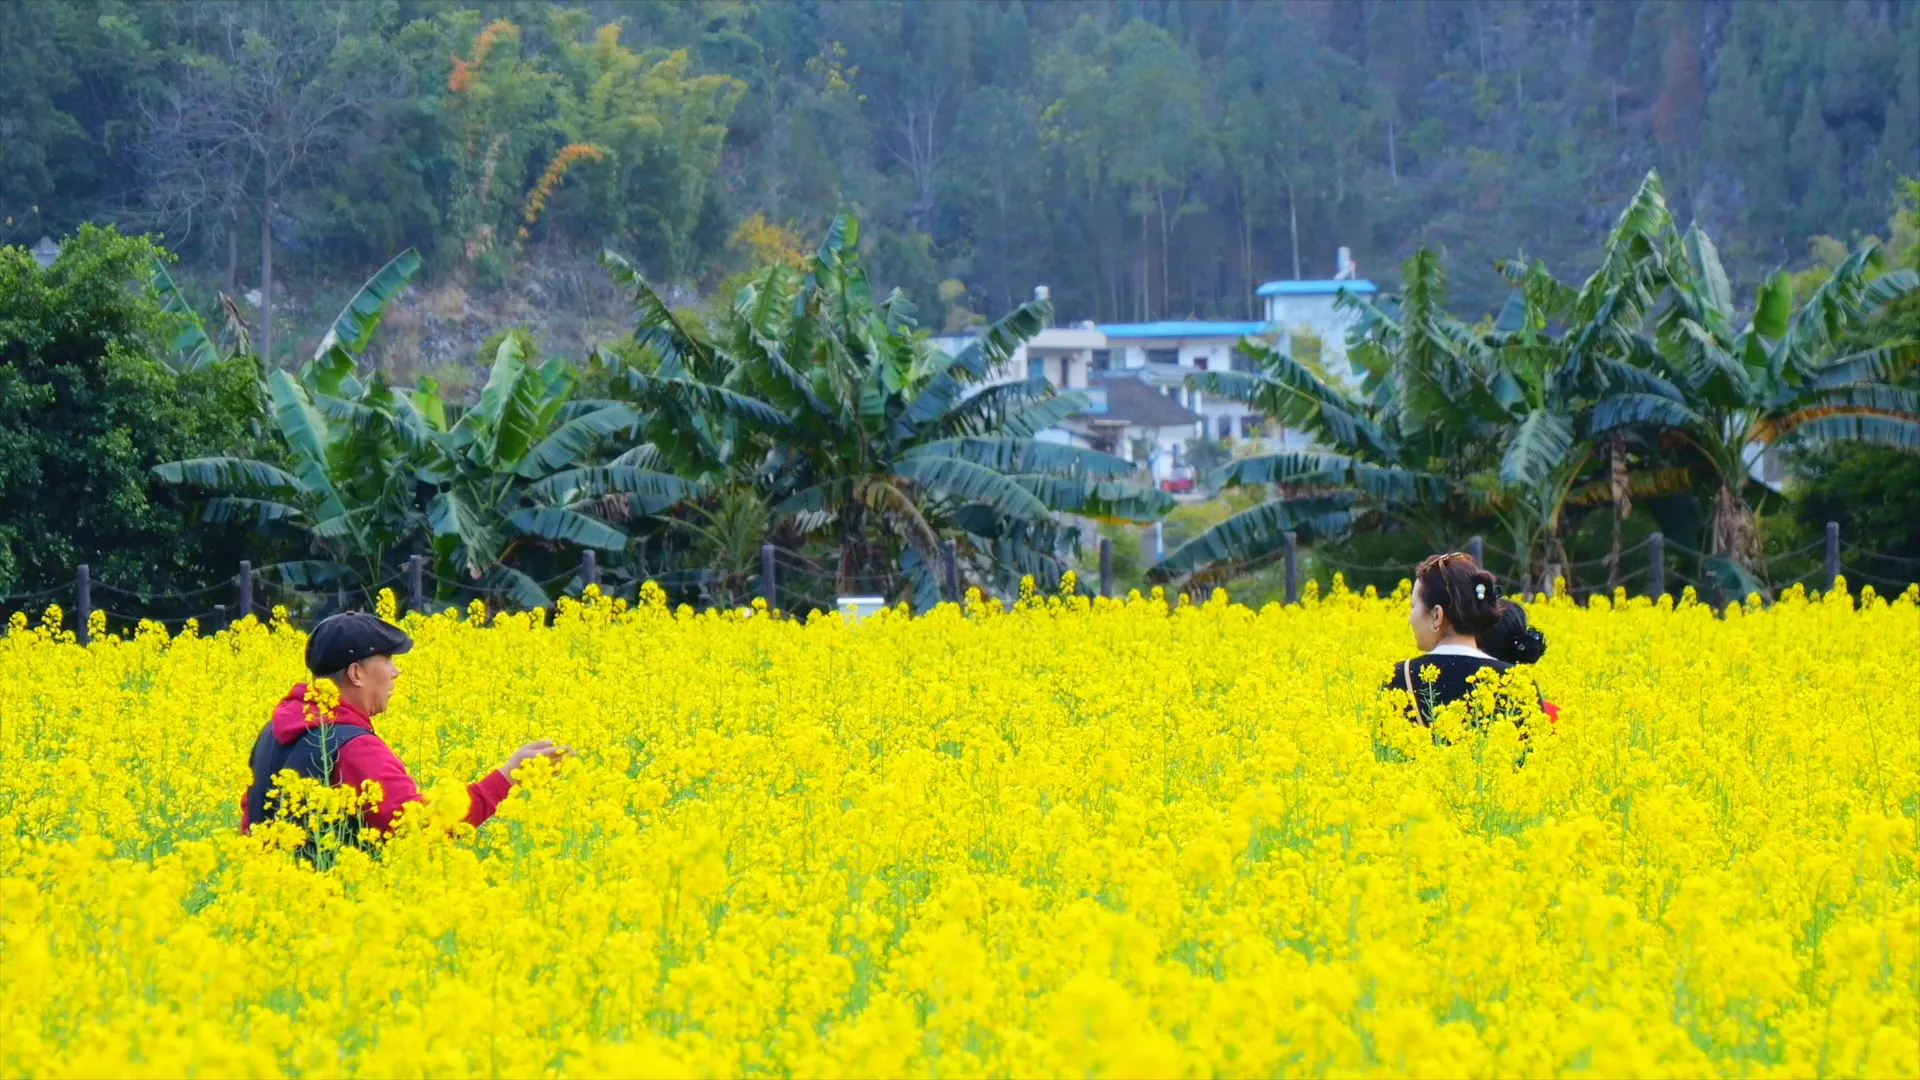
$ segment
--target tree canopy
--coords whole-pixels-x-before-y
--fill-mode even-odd
[[[1736,290],[1803,256],[1808,236],[1856,237],[1885,221],[1891,179],[1920,169],[1920,8],[1891,0],[1462,0],[979,3],[589,2],[569,8],[514,0],[273,3],[77,1],[0,6],[0,240],[28,244],[93,219],[164,229],[190,275],[271,292],[270,252],[293,274],[339,265],[371,268],[410,245],[435,266],[505,283],[527,250],[619,248],[654,280],[702,288],[752,265],[737,234],[750,221],[813,237],[841,209],[861,213],[875,282],[964,313],[1009,311],[1043,282],[1066,318],[1245,317],[1261,280],[1329,275],[1341,244],[1385,285],[1416,247],[1432,247],[1456,267],[1453,300],[1471,318],[1495,309],[1505,292],[1490,263],[1524,248],[1570,281],[1590,272],[1619,191],[1658,167],[1676,212],[1713,233]]]

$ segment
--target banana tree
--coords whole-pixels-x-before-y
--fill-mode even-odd
[[[1920,362],[1920,345],[1906,340],[1846,353],[1839,343],[1893,301],[1920,287],[1920,278],[1911,269],[1880,273],[1884,259],[1876,244],[1862,245],[1796,311],[1787,274],[1778,272],[1760,287],[1751,313],[1741,316],[1713,242],[1696,223],[1682,236],[1669,235],[1666,243],[1672,302],[1656,321],[1656,346],[1635,352],[1640,382],[1594,409],[1594,432],[1635,429],[1682,439],[1712,472],[1717,484],[1710,514],[1710,551],[1724,569],[1755,583],[1765,577],[1757,523],[1745,490],[1761,456],[1788,439],[1801,444],[1858,441],[1920,450],[1920,395],[1890,383]]]
[[[617,436],[628,442],[641,420],[632,408],[616,401],[570,401],[577,374],[574,366],[556,357],[536,366],[528,361],[529,344],[523,334],[508,333],[498,346],[479,402],[449,422],[449,408],[430,383],[395,405],[391,417],[416,447],[413,469],[437,566],[462,572],[479,588],[504,595],[523,608],[544,604],[550,600],[544,587],[520,565],[535,549],[552,553],[567,546],[617,552],[625,548],[628,534],[596,513],[610,496],[623,499],[629,513],[653,515],[698,493],[698,483],[597,452]]]
[[[378,372],[364,383],[353,373],[385,310],[421,265],[411,248],[388,263],[357,290],[298,374],[282,370],[269,373],[264,380],[269,416],[285,454],[279,462],[220,456],[165,463],[154,468],[160,479],[217,493],[204,504],[201,514],[211,521],[242,521],[303,538],[313,558],[280,564],[275,569],[291,587],[369,590],[394,572],[393,560],[419,538],[424,521],[415,506],[411,456],[421,445],[408,429],[390,421],[406,399]],[[176,345],[181,370],[205,362],[214,350],[201,325],[157,263],[154,283],[186,323]]]
[[[988,387],[987,376],[1045,324],[1046,306],[1028,303],[1002,319],[958,355],[945,354],[916,326],[913,306],[897,292],[876,303],[858,254],[858,222],[844,215],[836,219],[802,273],[775,266],[758,273],[701,327],[668,310],[648,285],[610,258],[610,267],[634,288],[640,317],[635,360],[618,367],[623,392],[642,406],[643,444],[699,473],[723,473],[754,485],[776,517],[825,525],[834,535],[836,587],[843,592],[880,580],[894,581],[891,592],[925,606],[937,601],[944,540],[956,539],[971,577],[1009,592],[1023,573],[1051,582],[1064,571],[1072,537],[1056,514],[1143,521],[1164,515],[1171,497],[1124,480],[1134,466],[1116,457],[1035,437],[1087,405],[1081,395],[1057,393],[1043,378]]]
[[[1348,356],[1360,380],[1358,388],[1336,384],[1268,343],[1249,339],[1237,346],[1257,370],[1200,372],[1187,378],[1192,387],[1243,402],[1313,440],[1313,449],[1249,456],[1214,472],[1212,487],[1257,486],[1272,488],[1276,497],[1237,513],[1174,550],[1149,571],[1150,578],[1189,586],[1221,581],[1260,564],[1281,550],[1290,531],[1306,539],[1334,539],[1366,520],[1391,520],[1411,529],[1437,548],[1450,540],[1475,460],[1487,456],[1477,444],[1483,417],[1501,410],[1490,383],[1497,372],[1489,351],[1473,332],[1443,311],[1444,277],[1436,256],[1422,248],[1404,263],[1402,295],[1376,305],[1344,294],[1337,303],[1357,316]]]
[[[377,374],[354,400],[333,399],[323,409],[324,396],[283,370],[268,375],[269,415],[285,451],[284,464],[232,457],[211,457],[164,463],[154,470],[161,480],[220,493],[206,501],[201,512],[209,522],[244,521],[271,531],[290,532],[304,539],[313,558],[280,564],[275,568],[289,585],[300,588],[367,589],[393,574],[393,558],[409,549],[424,523],[414,504],[413,477],[407,461],[408,447],[400,432],[364,417],[380,416],[382,404],[398,396]]]
[[[1593,491],[1588,471],[1597,466],[1605,472],[1614,512],[1613,573],[1617,575],[1619,524],[1630,510],[1630,495],[1661,490],[1669,475],[1653,474],[1639,484],[1630,469],[1631,447],[1620,434],[1594,431],[1593,410],[1616,395],[1649,385],[1645,373],[1630,362],[1651,348],[1644,327],[1668,275],[1657,244],[1670,219],[1657,173],[1649,173],[1610,232],[1597,269],[1575,290],[1557,281],[1542,263],[1517,259],[1500,266],[1514,286],[1500,315],[1482,341],[1488,362],[1490,397],[1472,397],[1479,427],[1501,450],[1497,469],[1488,469],[1472,480],[1483,506],[1508,533],[1524,584],[1544,586],[1557,568],[1571,565],[1564,543],[1568,510],[1588,502]]]

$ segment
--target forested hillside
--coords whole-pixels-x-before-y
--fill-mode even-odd
[[[1444,251],[1458,309],[1477,314],[1505,294],[1490,261],[1525,250],[1568,278],[1583,273],[1636,178],[1657,166],[1679,219],[1698,219],[1720,239],[1736,288],[1748,290],[1771,268],[1807,264],[1813,237],[1884,234],[1897,175],[1920,173],[1920,5],[1889,0],[1538,0],[1050,3],[590,2],[570,8],[527,2],[97,3],[0,4],[0,242],[29,244],[94,219],[164,234],[203,300],[324,278],[357,281],[403,247],[421,250],[431,279],[548,311],[574,301],[568,270],[605,245],[629,256],[650,278],[704,293],[741,268],[792,253],[843,207],[865,217],[868,262],[881,284],[903,286],[934,325],[1001,313],[1046,282],[1063,318],[1244,317],[1262,279],[1330,274],[1336,245],[1352,247],[1362,273],[1391,286],[1401,259],[1421,243]],[[256,343],[291,356],[296,321],[239,303]]]

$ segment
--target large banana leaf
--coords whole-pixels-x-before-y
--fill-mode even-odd
[[[712,347],[686,327],[631,264],[612,251],[602,251],[601,264],[612,279],[632,289],[639,318],[633,339],[652,350],[660,359],[660,375],[676,379],[689,371],[697,377],[715,376]]]
[[[699,415],[724,416],[775,431],[784,431],[793,426],[785,413],[758,399],[720,385],[679,377],[667,377],[642,371],[628,364],[615,353],[602,348],[598,354],[611,373],[632,392],[647,411],[669,410],[678,422]]]
[[[966,374],[971,382],[983,379],[992,371],[1006,364],[1020,345],[1044,329],[1046,321],[1052,310],[1050,303],[1043,301],[1029,301],[994,323],[978,338],[954,356],[953,368]]]
[[[635,497],[643,513],[656,513],[670,506],[697,497],[704,489],[702,485],[671,474],[632,466],[593,466],[557,472],[529,486],[526,491],[530,497],[549,502],[568,502],[609,494],[622,494]]]
[[[1731,285],[1715,245],[1696,221],[1688,230],[1683,241],[1684,253],[1691,269],[1701,311],[1695,318],[1718,334],[1727,334],[1731,329],[1735,311]]]
[[[295,473],[308,493],[320,501],[314,513],[317,520],[325,521],[345,514],[345,507],[333,479],[334,436],[322,414],[313,405],[306,392],[286,370],[278,370],[268,376],[268,393],[272,414],[281,437],[292,452]]]
[[[1892,380],[1914,370],[1920,363],[1920,342],[1901,341],[1840,357],[1823,366],[1808,379],[1807,386],[1820,389],[1855,383]]]
[[[1216,488],[1244,485],[1288,483],[1309,487],[1338,487],[1355,489],[1377,497],[1405,501],[1426,497],[1436,499],[1444,498],[1450,489],[1449,483],[1441,477],[1413,470],[1369,464],[1347,455],[1317,452],[1283,452],[1253,456],[1234,461],[1215,471],[1208,481]]]
[[[634,428],[639,422],[639,417],[629,406],[613,404],[568,421],[531,448],[522,459],[517,470],[523,477],[536,478],[577,463],[584,454],[607,436]]]
[[[1500,474],[1504,483],[1529,487],[1537,485],[1562,464],[1574,442],[1573,422],[1568,416],[1545,408],[1531,410],[1513,433],[1502,459]]]
[[[1626,393],[1609,397],[1596,404],[1588,417],[1589,434],[1596,435],[1629,425],[1645,423],[1668,427],[1685,427],[1703,422],[1701,417],[1685,404],[1663,396],[1644,393]]]
[[[170,364],[176,371],[191,372],[217,361],[218,355],[201,319],[179,290],[162,259],[155,257],[150,264],[151,286],[162,301],[162,311],[181,320],[180,328],[173,341]]]
[[[1768,439],[1791,435],[1796,441],[1809,444],[1837,441],[1857,441],[1910,451],[1920,451],[1920,418],[1912,414],[1886,414],[1863,410],[1838,411],[1824,408],[1814,408],[1791,414],[1767,425],[1759,434]]]
[[[180,460],[155,466],[153,470],[163,481],[176,484],[188,484],[216,491],[297,494],[306,490],[298,478],[275,466],[255,460],[226,456]]]
[[[525,363],[524,347],[518,334],[508,333],[498,346],[477,412],[468,415],[474,419],[478,438],[474,449],[486,455],[489,466],[505,471],[515,470],[535,436],[540,408],[540,376]]]
[[[1638,470],[1630,473],[1626,493],[1633,498],[1642,498],[1686,494],[1694,488],[1693,471],[1685,466],[1650,470]],[[1611,502],[1614,496],[1611,478],[1591,482],[1572,491],[1566,498],[1568,505],[1597,505]]]
[[[427,507],[427,523],[439,561],[452,566],[456,552],[466,552],[465,565],[469,570],[487,566],[495,562],[497,545],[495,538],[489,535],[479,517],[463,496],[453,491],[444,491],[434,496]]]
[[[911,447],[902,453],[901,461],[937,458],[960,458],[1004,473],[1077,473],[1096,476],[1121,477],[1133,475],[1138,469],[1136,465],[1114,455],[1060,443],[1024,438],[989,438],[962,437],[936,440]]]
[[[503,595],[515,606],[523,611],[548,606],[551,601],[542,585],[520,570],[505,566],[496,566],[491,568],[475,587],[484,591]]]
[[[202,520],[213,523],[242,522],[263,526],[276,521],[290,521],[302,515],[298,507],[279,501],[244,497],[222,496],[209,499],[200,511]]]
[[[964,391],[958,382],[937,379],[907,410],[905,417],[917,430],[931,425],[937,437],[996,434],[1018,409],[1030,404],[1054,399],[1056,395],[1051,383],[1041,375],[1019,381],[990,386],[954,405]],[[1006,432],[1010,434],[1032,434],[1028,432]]]
[[[1148,571],[1151,580],[1168,581],[1204,570],[1230,576],[1234,571],[1270,557],[1284,548],[1286,532],[1294,532],[1300,540],[1326,539],[1343,534],[1357,518],[1352,494],[1338,494],[1291,500],[1273,500],[1241,511],[1172,551]]]
[[[523,508],[509,515],[508,523],[525,534],[558,543],[568,543],[605,550],[621,550],[628,540],[625,534],[603,522],[576,511],[560,507]]]
[[[364,352],[387,307],[420,268],[422,259],[414,249],[408,248],[390,261],[365,282],[335,319],[317,347],[314,356],[316,363],[338,350],[351,360]]]
[[[958,457],[917,456],[898,460],[891,469],[894,474],[928,488],[962,500],[986,504],[1001,513],[1021,517],[1047,517],[1049,512],[1045,504],[1032,493],[1002,473]]]
[[[1016,483],[1031,492],[1055,513],[1070,513],[1109,522],[1147,523],[1159,520],[1174,508],[1175,502],[1172,496],[1156,488],[1127,482],[1048,474],[1023,474],[1009,477]]]

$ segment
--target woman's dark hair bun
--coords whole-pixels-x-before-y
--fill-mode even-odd
[[[1514,637],[1509,647],[1515,663],[1535,663],[1543,657],[1546,647],[1544,635],[1538,629],[1529,627]]]
[[[1497,659],[1510,663],[1529,664],[1539,662],[1546,650],[1546,639],[1542,633],[1529,625],[1525,609],[1512,601],[1502,600],[1499,605],[1498,615],[1490,627],[1476,635],[1480,648]]]

